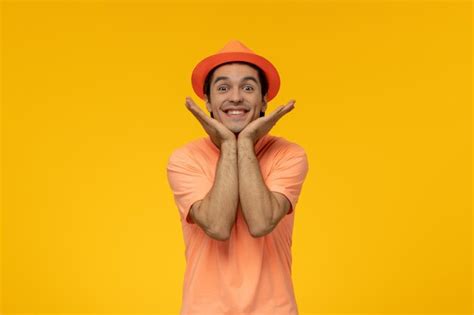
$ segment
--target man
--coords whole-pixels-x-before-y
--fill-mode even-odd
[[[205,101],[210,117],[202,111],[190,97],[186,97],[186,107],[202,125],[208,136],[193,141],[174,151],[170,156],[167,169],[168,178],[180,215],[186,249],[186,264],[181,315],[242,315],[293,315],[298,314],[291,277],[291,248],[295,206],[308,170],[307,157],[302,147],[283,138],[267,134],[279,119],[295,108],[293,99],[266,116],[267,102],[276,96],[280,83],[278,72],[268,60],[256,54],[238,41],[231,41],[219,52],[202,60],[195,68],[192,75],[193,88],[197,95]]]

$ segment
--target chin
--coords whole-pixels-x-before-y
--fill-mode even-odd
[[[245,128],[230,128],[228,127],[229,130],[233,132],[233,133],[237,135],[238,134]]]
[[[248,124],[247,122],[245,125],[232,125],[224,124],[224,126],[235,134],[239,134]]]

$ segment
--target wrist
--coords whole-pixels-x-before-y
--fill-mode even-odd
[[[237,140],[238,146],[249,146],[253,147],[254,145],[254,141],[251,137],[243,135],[241,137],[240,134]]]
[[[225,149],[224,150],[228,149],[232,149],[236,148],[237,144],[237,140],[235,139],[226,139],[221,142],[221,149]]]

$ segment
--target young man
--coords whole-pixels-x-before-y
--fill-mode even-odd
[[[195,68],[192,75],[193,88],[197,95],[205,101],[210,117],[200,109],[191,98],[186,97],[186,107],[202,125],[208,136],[193,141],[175,150],[170,156],[167,168],[168,178],[180,215],[186,249],[186,264],[181,315],[234,315],[249,314],[293,315],[298,314],[291,277],[291,249],[294,212],[308,168],[307,158],[304,149],[295,143],[267,134],[277,121],[293,109],[295,101],[290,101],[266,116],[267,103],[278,94],[280,82],[278,72],[268,60],[256,54],[238,41],[231,41],[219,52],[202,60]]]

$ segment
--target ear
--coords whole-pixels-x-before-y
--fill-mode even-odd
[[[261,111],[265,112],[267,108],[267,94],[265,94],[263,99],[263,103]]]
[[[205,104],[206,102],[206,107],[209,112],[212,112],[212,108],[210,102],[209,102],[207,94],[204,94]]]

